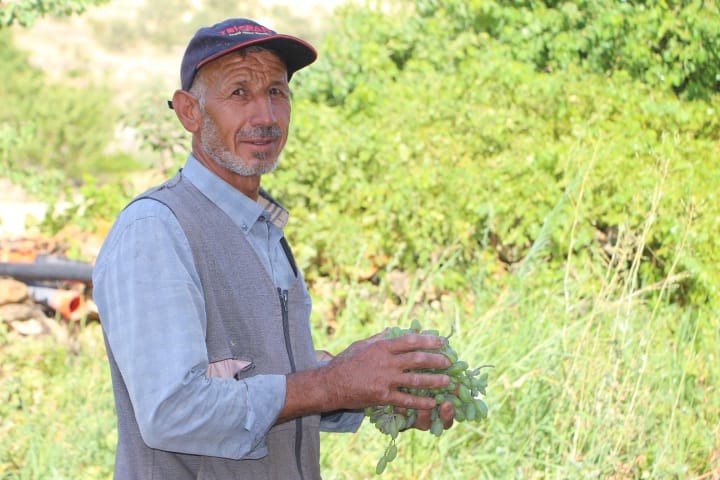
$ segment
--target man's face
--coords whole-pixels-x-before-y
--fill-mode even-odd
[[[278,159],[287,139],[291,109],[286,67],[280,59],[269,51],[242,54],[232,53],[219,58],[202,67],[206,87],[202,126],[199,135],[200,145],[203,151],[222,167],[242,176],[258,176],[271,171],[277,166]]]

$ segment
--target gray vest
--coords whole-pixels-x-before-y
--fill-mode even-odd
[[[261,374],[283,374],[315,367],[316,358],[309,325],[310,306],[305,303],[305,284],[299,272],[297,280],[289,291],[282,292],[278,290],[247,240],[228,216],[178,173],[174,178],[137,198],[150,198],[165,204],[174,213],[189,241],[204,292],[207,321],[206,345],[210,363],[230,359],[251,359],[255,367],[235,378]],[[176,453],[148,448],[142,440],[127,391],[111,352],[108,348],[118,419],[118,444],[115,469],[115,479],[189,480],[193,479],[312,480],[319,479],[319,415],[307,416],[273,426],[267,437],[268,455],[261,458],[236,460]]]

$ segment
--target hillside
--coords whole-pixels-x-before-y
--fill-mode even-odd
[[[327,31],[327,18],[343,0],[306,0],[300,1],[270,0],[245,2],[244,11],[230,10],[200,1],[178,0],[171,2],[160,2],[156,0],[137,0],[129,1],[113,0],[104,6],[93,8],[80,16],[56,19],[52,18],[41,20],[30,29],[16,28],[15,37],[18,46],[31,52],[32,63],[46,71],[51,79],[74,79],[79,82],[89,81],[106,82],[112,85],[122,98],[137,89],[152,85],[156,88],[172,89],[176,87],[180,62],[187,40],[198,27],[220,19],[236,16],[247,16],[279,31],[303,37],[318,45]],[[166,17],[167,10],[177,12],[174,17]]]
[[[65,18],[46,18],[35,23],[31,28],[13,27],[12,31],[15,45],[29,54],[31,64],[45,73],[48,82],[76,85],[97,85],[110,88],[114,97],[114,104],[129,116],[138,115],[132,109],[144,98],[162,99],[170,96],[179,83],[179,66],[186,43],[197,27],[231,16],[247,16],[278,30],[306,38],[318,47],[328,28],[327,19],[342,0],[315,0],[293,1],[276,0],[244,2],[244,11],[229,10],[211,2],[176,0],[169,2],[154,0],[113,1],[101,7],[91,8],[82,15]],[[27,228],[43,218],[48,207],[8,180],[0,176],[0,237],[25,235]],[[142,141],[136,128],[118,124],[112,149],[136,153]],[[139,189],[147,180],[148,173],[138,175]],[[168,11],[177,12],[175,16],[167,16]]]

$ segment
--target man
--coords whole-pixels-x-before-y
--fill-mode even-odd
[[[444,339],[420,334],[387,340],[382,334],[355,343],[336,357],[318,361],[309,331],[310,297],[282,231],[289,213],[260,187],[261,176],[273,170],[287,139],[291,111],[289,81],[294,72],[317,59],[313,47],[300,39],[276,33],[248,19],[231,19],[198,31],[189,43],[181,64],[181,89],[176,91],[170,104],[185,129],[192,133],[192,151],[184,167],[174,178],[136,198],[121,212],[99,255],[94,270],[94,296],[100,312],[112,376],[118,420],[118,444],[115,469],[116,479],[319,479],[319,431],[356,431],[363,418],[362,409],[376,404],[420,409],[416,428],[428,429],[433,399],[406,394],[401,387],[434,388],[448,385],[447,375],[417,373],[413,370],[449,367],[449,360],[439,354],[426,351],[441,348]],[[446,403],[440,411],[446,427],[452,425],[453,407]]]

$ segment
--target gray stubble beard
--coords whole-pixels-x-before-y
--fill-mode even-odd
[[[243,176],[259,176],[274,171],[279,164],[279,156],[274,163],[253,166],[248,164],[242,159],[233,155],[227,148],[223,146],[218,134],[218,130],[212,119],[207,115],[203,115],[203,120],[201,134],[201,149],[220,166],[236,174]],[[261,131],[249,133],[240,131],[239,136],[257,136],[269,138],[278,138],[283,134],[278,127],[259,127]],[[260,161],[265,161],[268,155],[264,152],[254,152],[254,158]]]

